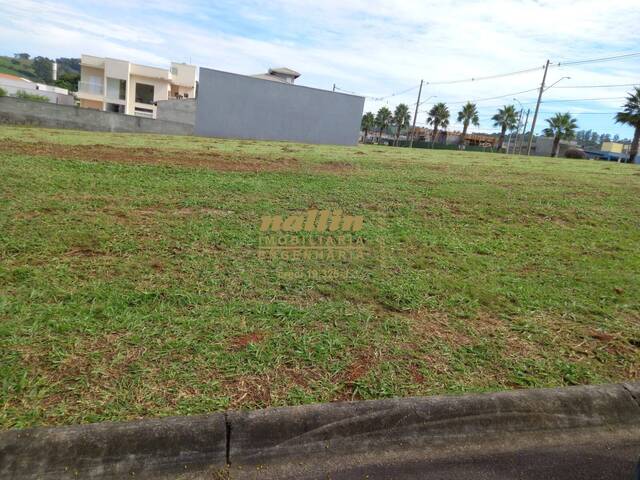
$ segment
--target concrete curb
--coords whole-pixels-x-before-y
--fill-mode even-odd
[[[8,431],[0,434],[0,479],[70,479],[173,478],[178,474],[186,474],[226,467],[227,434],[224,413],[203,416],[181,417],[118,423],[107,422],[96,424],[55,428],[41,428]]]
[[[574,387],[561,389],[538,389],[458,396],[421,397],[348,403],[323,404],[248,412],[233,412],[227,415],[231,430],[230,453],[231,463],[249,464],[268,463],[271,459],[292,458],[303,458],[311,454],[327,456],[346,451],[352,453],[397,450],[444,445],[486,442],[493,438],[508,438],[525,433],[534,433],[538,436],[552,432],[583,429],[628,427],[635,424],[640,429],[640,406],[630,393],[630,389],[640,392],[640,383],[628,385],[613,385]]]
[[[6,431],[0,434],[0,478],[30,479],[35,478],[122,478],[129,475],[138,478],[201,478],[198,474],[223,469],[228,462],[234,469],[273,464],[301,464],[306,461],[325,462],[335,457],[400,453],[411,449],[432,454],[440,449],[445,452],[492,444],[499,449],[509,449],[525,436],[534,444],[549,443],[567,433],[576,441],[583,435],[623,433],[629,438],[640,441],[640,382],[634,383],[549,389],[525,390],[476,395],[421,397],[374,401],[322,404],[190,417],[179,417],[127,423],[105,423],[81,426]]]

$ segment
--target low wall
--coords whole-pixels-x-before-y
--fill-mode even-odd
[[[156,119],[160,120],[169,121],[187,124],[192,126],[195,125],[196,107],[196,99],[171,99],[169,100],[162,100],[157,102]]]
[[[31,125],[49,128],[62,128],[95,131],[166,134],[173,135],[193,135],[193,126],[182,123],[138,117],[71,106],[43,103],[9,97],[0,97],[0,123],[4,123],[20,125]]]

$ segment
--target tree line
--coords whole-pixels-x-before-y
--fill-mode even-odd
[[[80,74],[80,59],[62,57],[55,59],[57,66],[57,79],[53,80],[53,64],[54,60],[43,56],[38,56],[32,57],[27,53],[17,53],[10,57],[0,56],[0,63],[6,73],[14,74],[18,76],[27,78],[34,81],[67,89],[71,91],[77,91]]]
[[[558,155],[561,140],[576,140],[585,147],[595,147],[606,141],[620,141],[620,136],[601,135],[590,130],[577,131],[578,126],[577,121],[569,112],[558,113],[546,120],[547,126],[542,132],[544,136],[553,137],[552,158]],[[370,132],[378,131],[377,143],[379,143],[383,133],[389,126],[395,129],[394,145],[398,145],[400,131],[409,129],[412,119],[408,105],[402,103],[397,105],[393,113],[385,106],[381,107],[375,115],[369,111],[362,116],[361,126],[365,140]],[[629,94],[621,111],[614,116],[616,123],[628,125],[634,128],[634,135],[630,145],[629,160],[632,163],[637,154],[640,141],[640,87],[634,87],[634,91]],[[438,102],[428,112],[427,123],[431,128],[431,144],[446,142],[446,136],[442,136],[450,124],[450,110],[444,102]],[[515,105],[504,105],[491,118],[494,127],[500,128],[495,150],[501,151],[507,133],[515,130],[520,121]],[[480,126],[477,105],[468,101],[457,114],[457,122],[461,123],[463,127],[458,143],[464,145],[469,125]]]

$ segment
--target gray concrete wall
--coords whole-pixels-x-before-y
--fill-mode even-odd
[[[36,102],[9,97],[0,97],[0,123],[4,123],[24,125],[32,125],[50,128],[63,128],[96,131],[166,134],[183,135],[193,135],[193,127],[187,124],[132,116],[70,106]]]
[[[363,97],[276,82],[209,69],[201,68],[200,73],[196,112],[195,134],[207,136],[254,139],[294,141],[309,143],[353,145],[357,144],[364,101]]]
[[[192,126],[195,126],[196,108],[196,99],[170,99],[170,100],[157,101],[157,106],[156,119],[188,124]]]
[[[537,156],[551,156],[553,148],[553,144],[554,138],[550,137],[538,136],[535,140],[533,153]],[[573,141],[568,142],[561,139],[559,147],[559,157],[564,157],[566,152],[569,148],[573,148],[577,147],[577,143]]]

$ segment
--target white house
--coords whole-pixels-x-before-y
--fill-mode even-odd
[[[83,54],[81,58],[81,78],[77,95],[82,107],[155,118],[157,110],[155,102],[172,98],[196,98],[196,66],[182,63],[171,63],[170,69],[165,69],[141,65],[122,60],[92,56]]]
[[[69,105],[73,105],[75,102],[74,96],[70,95],[67,89],[34,82],[28,79],[5,73],[0,73],[0,88],[6,91],[8,95],[15,96],[18,92],[22,91],[26,93],[46,97],[50,103]]]

